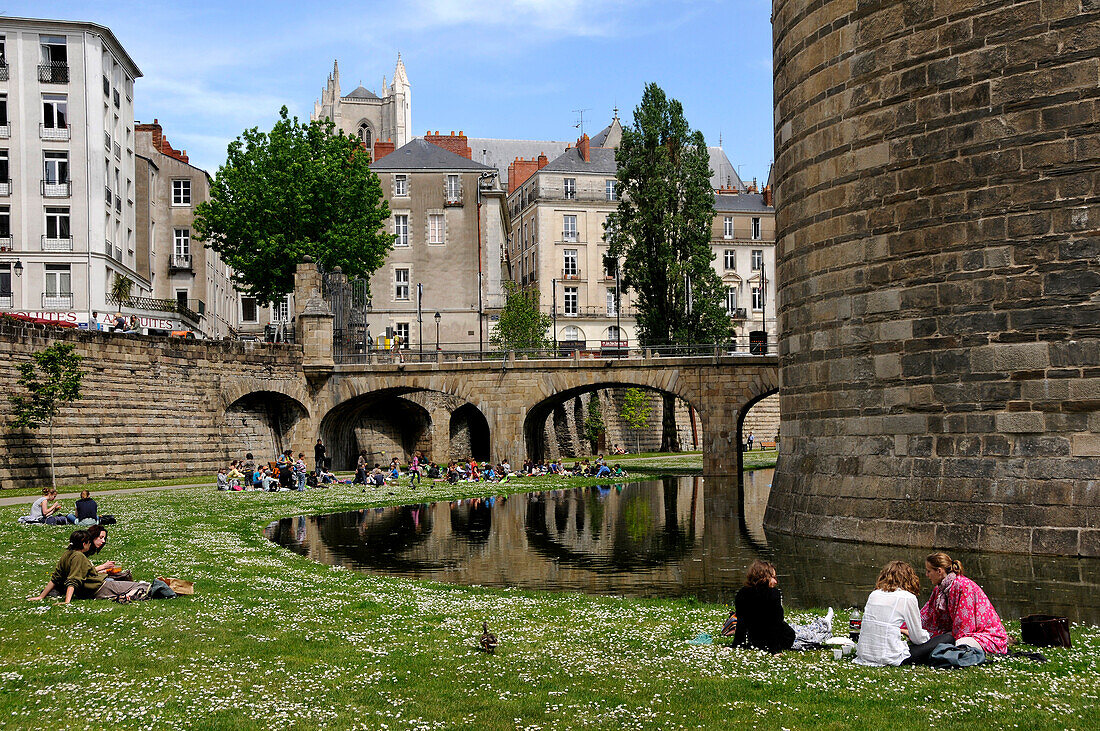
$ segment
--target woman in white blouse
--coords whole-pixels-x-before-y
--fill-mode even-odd
[[[919,578],[911,565],[901,561],[892,561],[880,572],[875,589],[868,598],[862,622],[855,662],[864,665],[879,666],[924,663],[934,647],[945,642],[954,643],[951,634],[945,634],[932,638],[922,626],[916,594],[919,590]]]

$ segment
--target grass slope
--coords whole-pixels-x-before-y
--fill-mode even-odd
[[[254,729],[369,728],[587,729],[728,728],[976,727],[1097,728],[1099,630],[1077,627],[1073,650],[1050,650],[1051,663],[1041,666],[1018,660],[954,673],[921,669],[866,669],[816,653],[770,655],[684,643],[701,631],[716,633],[726,609],[690,601],[641,600],[458,587],[364,575],[314,562],[269,543],[260,532],[272,519],[379,505],[484,494],[477,486],[434,483],[414,492],[406,487],[366,494],[349,486],[300,493],[219,493],[201,488],[103,497],[104,510],[120,516],[104,555],[131,567],[139,578],[165,574],[197,580],[195,597],[130,605],[86,601],[67,606],[23,601],[45,583],[69,530],[15,525],[21,507],[0,507],[0,557],[7,569],[0,577],[0,726],[15,728],[161,727]],[[502,643],[495,657],[475,648],[485,618]],[[571,484],[543,479],[509,484],[512,491]]]

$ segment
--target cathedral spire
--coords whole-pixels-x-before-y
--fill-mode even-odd
[[[399,51],[394,74],[394,85],[403,84],[408,85],[408,80],[405,67]]]

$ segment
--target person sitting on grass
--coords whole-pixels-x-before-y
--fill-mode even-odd
[[[762,650],[775,654],[794,648],[798,640],[800,648],[822,643],[831,636],[832,608],[827,615],[814,621],[808,625],[793,627],[785,622],[781,593],[779,589],[775,566],[767,561],[755,560],[748,569],[745,585],[735,595],[735,609],[738,621],[734,642],[734,647],[748,647]]]
[[[381,467],[376,465],[369,477],[369,483],[376,487],[380,487],[384,485],[387,477],[382,472]]]
[[[322,468],[319,472],[319,480],[321,485],[334,484],[337,480],[335,474],[326,468]]]
[[[89,491],[85,489],[80,493],[80,497],[75,504],[75,513],[72,517],[71,522],[83,525],[95,525],[98,521],[98,507],[96,501],[91,498]]]
[[[933,585],[931,596],[920,612],[922,627],[933,635],[952,634],[956,645],[967,645],[980,648],[987,654],[1003,654],[1007,652],[1008,638],[1000,617],[985,593],[975,582],[964,576],[962,564],[944,552],[929,554],[925,562],[926,575]]]
[[[603,477],[610,476],[612,471],[610,467],[605,464],[601,464],[596,471],[595,477]]]
[[[629,475],[619,464],[615,464],[612,470],[612,476],[617,477],[625,477]]]
[[[229,484],[227,470],[223,467],[218,470],[216,478],[217,491],[227,491],[229,488]]]
[[[43,523],[49,525],[61,525],[70,523],[68,516],[60,513],[61,507],[57,497],[57,491],[50,486],[42,490],[43,496],[34,501],[29,515],[19,519],[25,523]]]
[[[241,472],[238,461],[233,461],[227,474],[229,483],[229,487],[236,490],[240,489],[242,481],[244,480],[244,474]]]
[[[921,625],[917,595],[920,589],[918,576],[911,565],[901,561],[891,561],[880,572],[874,590],[869,596],[865,607],[855,660],[857,664],[873,666],[893,666],[909,664],[925,664],[936,646],[954,641],[949,632],[932,637]],[[903,635],[908,635],[909,643],[905,642]]]
[[[92,541],[87,530],[72,531],[69,540],[69,545],[56,566],[49,582],[38,596],[28,596],[29,601],[41,601],[55,588],[65,587],[64,603],[69,604],[74,599],[113,599],[123,603],[142,598],[149,592],[150,584],[143,582],[119,581],[107,581],[105,576],[98,572],[87,555],[92,546]]]

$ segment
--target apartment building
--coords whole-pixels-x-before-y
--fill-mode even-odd
[[[618,205],[615,152],[623,133],[618,118],[590,140],[586,135],[558,157],[515,158],[508,171],[508,207],[512,225],[506,251],[507,275],[526,289],[538,292],[541,310],[553,317],[553,336],[560,349],[611,352],[637,344],[636,311],[632,293],[625,288],[617,299],[614,266],[605,266],[604,222]],[[768,189],[763,195],[741,181],[721,148],[710,147],[711,181],[716,190],[711,242],[715,257],[713,266],[726,284],[726,303],[735,333],[744,341],[753,330],[766,330],[774,341],[775,331],[774,288],[767,277],[774,271],[774,213]]]
[[[135,164],[133,98],[134,82],[142,73],[110,29],[93,23],[0,17],[0,311],[18,312],[87,326],[94,311],[102,315],[118,305],[108,300],[114,278],[130,278],[133,296],[151,295],[151,284],[135,234]]]
[[[139,252],[150,252],[147,261],[138,263],[146,267],[152,288],[152,298],[148,301],[131,300],[123,310],[132,310],[141,306],[166,309],[180,319],[180,326],[191,326],[204,337],[221,338],[235,335],[238,316],[238,296],[231,279],[232,272],[216,252],[193,240],[193,220],[196,206],[209,199],[210,177],[207,172],[190,164],[186,150],[173,149],[158,120],[151,123],[136,123],[137,236]]]
[[[753,332],[766,332],[768,342],[774,342],[777,336],[775,304],[775,215],[769,186],[761,193],[755,192],[755,183],[745,191],[720,190],[715,193],[715,210],[711,234],[711,244],[714,255],[713,266],[725,285],[725,304],[739,342],[743,342]]]
[[[392,143],[375,143],[372,169],[379,177],[391,214],[387,229],[395,236],[394,247],[381,268],[370,277],[370,310],[365,317],[372,337],[378,346],[389,345],[395,336],[402,347],[432,351],[438,342],[441,350],[488,348],[492,319],[503,305],[501,259],[507,229],[505,197],[494,168],[474,161],[466,135],[452,132],[448,135],[428,134],[394,150]]]

